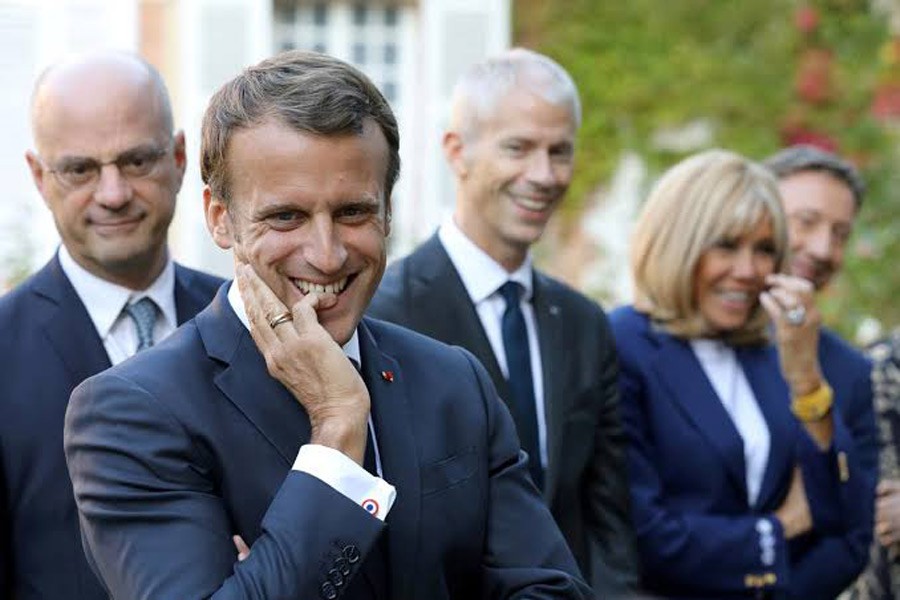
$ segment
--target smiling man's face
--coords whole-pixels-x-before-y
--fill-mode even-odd
[[[389,232],[389,205],[384,192],[389,153],[385,137],[374,121],[366,121],[362,133],[323,136],[301,133],[271,118],[253,127],[236,131],[229,142],[227,160],[231,193],[230,206],[205,191],[207,223],[218,246],[232,248],[241,260],[248,262],[285,305],[291,307],[310,291],[336,296],[317,311],[319,322],[340,345],[349,341],[381,279],[386,263],[386,237]]]
[[[842,268],[846,246],[851,234],[857,208],[853,193],[847,184],[827,172],[810,170],[788,175],[779,181],[779,189],[788,221],[791,256],[789,267],[791,274],[811,281],[818,290],[823,289]]]
[[[512,272],[524,259],[530,246],[540,239],[549,220],[564,197],[573,176],[576,127],[576,119],[567,103],[554,104],[527,89],[513,88],[500,98],[488,115],[482,115],[475,131],[468,135],[456,132],[445,135],[445,152],[456,175],[458,188],[455,219],[466,235],[495,260]]]

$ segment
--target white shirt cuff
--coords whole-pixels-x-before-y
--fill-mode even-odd
[[[302,445],[293,466],[293,470],[304,472],[319,479],[367,511],[373,516],[384,521],[396,498],[396,489],[384,480],[371,474],[344,454],[335,449],[315,444]]]

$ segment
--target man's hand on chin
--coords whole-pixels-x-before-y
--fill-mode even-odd
[[[370,397],[360,374],[337,343],[318,321],[316,310],[323,302],[334,301],[333,295],[308,293],[289,310],[258,275],[252,266],[236,259],[236,280],[243,300],[250,325],[250,333],[265,359],[269,373],[288,389],[308,413],[312,430],[310,442],[339,450],[359,464],[363,465],[370,405]]]

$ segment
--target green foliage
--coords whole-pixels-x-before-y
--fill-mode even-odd
[[[829,290],[824,305],[827,321],[850,335],[863,316],[872,315],[889,325],[900,324],[900,304],[893,301],[900,288],[900,272],[891,261],[900,249],[900,237],[891,226],[900,214],[898,199],[896,136],[869,116],[874,91],[891,67],[878,55],[888,38],[885,17],[871,14],[867,0],[820,0],[809,3],[819,15],[818,26],[812,34],[803,34],[794,21],[799,2],[788,0],[631,0],[625,2],[590,0],[515,0],[514,18],[516,43],[543,51],[568,69],[580,88],[585,120],[579,135],[578,169],[565,209],[569,218],[577,218],[587,196],[609,179],[624,150],[635,150],[645,158],[655,174],[684,157],[653,147],[653,134],[661,129],[681,126],[701,117],[714,124],[714,146],[726,147],[759,159],[781,148],[785,130],[794,125],[837,141],[839,151],[861,165],[870,189],[846,261],[845,275]],[[830,52],[830,93],[821,103],[800,99],[794,85],[805,56],[813,48]]]

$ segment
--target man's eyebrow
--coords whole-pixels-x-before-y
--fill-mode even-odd
[[[155,152],[164,148],[166,144],[159,144],[147,142],[126,149],[116,155],[113,160],[123,157],[139,153],[148,152]],[[74,162],[82,162],[89,161],[98,162],[101,160],[95,156],[81,155],[76,155],[63,155],[58,161],[59,163]]]
[[[288,202],[277,202],[270,204],[256,208],[250,210],[250,218],[265,218],[277,213],[288,212],[297,212],[302,213],[307,211],[294,203]]]

